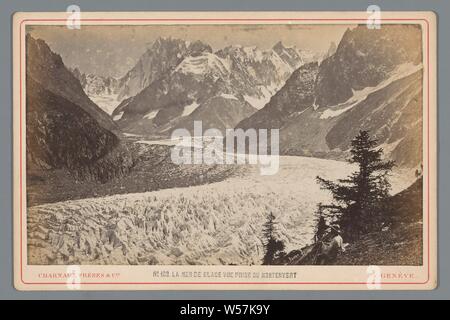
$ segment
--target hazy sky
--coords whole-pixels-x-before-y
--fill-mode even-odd
[[[172,37],[191,41],[200,40],[212,46],[213,50],[217,50],[229,45],[257,46],[262,49],[270,48],[276,43],[281,40],[285,46],[295,46],[301,49],[317,51],[326,51],[333,40],[337,45],[349,25],[207,25],[184,25],[112,26],[83,26],[79,29],[70,30],[64,26],[28,26],[27,30],[33,37],[45,40],[52,50],[61,55],[65,64],[70,67],[78,67],[82,72],[117,77],[123,76],[127,71],[133,67],[139,58],[145,51],[159,37]]]

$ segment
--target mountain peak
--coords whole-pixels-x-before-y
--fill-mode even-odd
[[[217,54],[224,53],[228,54],[234,52],[242,51],[243,47],[240,45],[232,44],[234,45],[229,45],[223,48],[216,52],[219,53]]]
[[[291,46],[286,46],[281,40],[277,42],[272,48],[275,52],[288,51],[296,51],[298,50],[295,45]]]
[[[364,25],[360,25],[352,29],[347,29],[340,42],[335,53],[322,62],[316,88],[318,94],[316,102],[319,107],[332,106],[344,102],[352,96],[354,90],[360,90],[366,87],[374,87],[387,78],[389,74],[398,66],[405,63],[417,64],[422,60],[421,51],[417,50],[421,40],[421,29],[413,25],[392,25],[386,26],[381,29],[369,29]]]
[[[180,46],[187,47],[188,43],[184,40],[177,38],[167,37],[159,36],[154,42],[151,48],[151,50],[157,50],[160,48],[170,47],[175,46]]]
[[[274,50],[283,49],[287,48],[283,45],[282,41],[278,41],[273,47]]]
[[[210,53],[212,53],[212,49],[211,46],[199,40],[197,40],[189,44],[188,49],[189,54],[193,56],[197,56],[205,52]]]

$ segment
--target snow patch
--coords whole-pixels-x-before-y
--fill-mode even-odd
[[[193,112],[198,108],[200,104],[199,104],[195,101],[190,104],[184,107],[183,112],[181,116],[187,116],[191,114]]]
[[[256,97],[252,96],[244,95],[244,100],[254,107],[254,108],[258,109],[258,110],[263,108],[266,104],[268,102],[266,98],[264,97]]]
[[[194,57],[191,56],[186,58],[179,64],[175,70],[175,72],[180,72],[184,74],[204,75],[209,72],[218,73],[222,75],[229,75],[231,66],[228,61],[224,59],[220,58],[214,54],[210,53],[203,53],[202,55]]]
[[[355,105],[361,101],[359,101],[354,103],[353,103],[346,107],[339,109],[335,110],[329,109],[326,110],[321,114],[320,119],[325,119],[332,118],[336,117],[350,109]]]
[[[152,111],[143,116],[144,119],[146,119],[150,120],[154,118],[155,118],[159,111],[160,110],[156,110]]]
[[[239,99],[235,96],[231,94],[228,94],[222,93],[220,96],[226,99],[237,100]]]
[[[139,137],[140,135],[129,133],[123,133],[124,136],[131,137]]]
[[[312,105],[314,110],[316,110],[320,107],[316,104],[316,99],[315,97],[313,104],[314,105]]]
[[[121,119],[124,113],[125,112],[120,112],[120,113],[114,116],[113,119],[115,121],[117,121]]]

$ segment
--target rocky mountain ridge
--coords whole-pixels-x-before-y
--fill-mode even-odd
[[[285,47],[280,41],[271,50],[261,50],[255,47],[246,47],[235,45],[226,47],[213,53],[211,47],[201,42],[188,43],[177,39],[158,39],[153,46],[141,59],[131,73],[127,77],[134,75],[129,83],[139,84],[131,92],[135,92],[144,87],[138,94],[124,100],[113,112],[114,120],[126,131],[141,133],[168,133],[169,129],[178,127],[187,120],[201,120],[211,124],[221,123],[218,128],[231,127],[263,106],[284,83],[293,71],[312,56],[308,53],[303,58],[301,50]],[[223,105],[233,106],[234,111],[230,112],[226,107],[217,107],[209,114],[206,110],[213,100]],[[203,112],[193,112],[198,106]],[[146,75],[147,70],[157,70],[149,73],[151,77]],[[156,57],[153,52],[162,53]]]
[[[280,149],[283,154],[338,158],[343,158],[348,150],[350,141],[359,129],[369,130],[373,136],[379,140],[379,145],[385,149],[385,153],[401,166],[416,167],[422,162],[422,93],[421,32],[420,27],[412,25],[398,25],[386,26],[379,30],[370,30],[362,25],[346,31],[334,54],[318,64],[303,65],[291,75],[284,86],[273,96],[265,107],[239,123],[237,128],[280,128]]]
[[[103,182],[114,177],[121,175],[128,171],[132,164],[131,156],[127,154],[127,149],[121,144],[119,130],[108,114],[91,101],[83,90],[82,85],[69,69],[65,66],[60,56],[54,53],[43,40],[37,40],[27,35],[26,104],[27,123],[26,127],[27,163],[27,177],[29,185],[33,184],[33,179],[44,180],[47,173],[53,170],[65,170],[80,180],[89,179]]]
[[[64,64],[60,55],[54,53],[46,43],[40,39],[34,39],[28,34],[26,38],[27,70],[27,77],[31,77],[36,82],[52,93],[68,100],[80,107],[94,118],[102,127],[111,131],[118,132],[118,127],[112,120],[110,116],[106,113],[91,100],[84,91],[79,81],[69,69]]]

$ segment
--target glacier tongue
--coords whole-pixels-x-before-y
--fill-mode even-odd
[[[317,175],[333,180],[344,177],[352,171],[353,167],[344,162],[304,157],[281,157],[279,172],[273,176],[260,176],[257,167],[247,166],[247,174],[220,182],[193,187],[160,190],[152,192],[120,195],[63,202],[32,207],[28,211],[29,264],[154,264],[236,264],[241,265],[260,264],[263,255],[262,228],[269,212],[273,212],[279,223],[279,237],[286,243],[286,250],[298,249],[311,241],[315,225],[314,213],[318,202],[330,201],[330,194],[320,188],[315,181]],[[396,189],[402,189],[408,185],[404,175],[393,176],[393,184]]]

